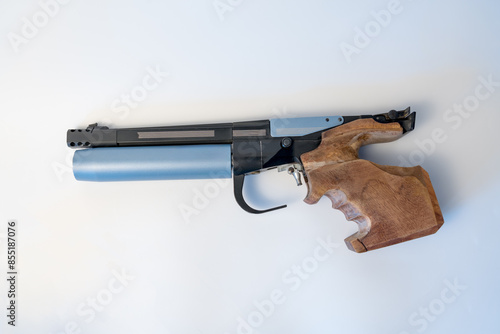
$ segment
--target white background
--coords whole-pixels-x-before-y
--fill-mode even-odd
[[[36,1],[3,1],[0,6],[0,143],[1,147],[0,256],[1,333],[297,333],[498,333],[500,265],[498,259],[500,162],[497,143],[500,95],[499,5],[493,1],[402,1],[395,7],[388,1],[221,1],[227,11],[219,13],[212,1],[73,1],[56,6]],[[436,235],[363,254],[350,253],[341,241],[357,229],[324,198],[312,207],[302,202],[307,188],[297,187],[290,176],[272,171],[253,178],[246,184],[249,201],[262,208],[287,202],[289,208],[262,215],[248,215],[234,202],[231,183],[213,180],[89,183],[75,181],[70,170],[72,152],[65,144],[66,130],[97,122],[114,127],[212,123],[301,116],[373,114],[411,106],[417,113],[416,130],[396,142],[364,148],[360,155],[379,163],[397,165],[420,164],[430,173],[446,222]],[[6,325],[6,231],[9,218],[18,221],[18,315],[16,328]],[[150,68],[169,73],[133,108],[123,108],[121,96],[139,90]],[[311,260],[318,246],[328,238],[339,245],[322,261]],[[314,265],[307,277],[299,278],[289,270],[295,265]],[[264,302],[281,291],[280,305]],[[181,209],[198,205],[195,213],[185,216]],[[348,44],[357,51],[348,56],[341,50]],[[488,90],[480,80],[496,82]],[[440,141],[433,140],[433,131],[441,132]],[[211,198],[200,202],[200,195],[208,192]],[[465,105],[462,115],[452,110]],[[448,285],[459,285],[454,293]],[[255,304],[267,306],[263,312]]]

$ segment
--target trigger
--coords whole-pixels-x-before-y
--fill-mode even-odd
[[[264,210],[258,210],[251,207],[247,204],[243,197],[243,187],[245,174],[240,174],[242,175],[235,175],[234,178],[234,192],[235,198],[237,202],[240,206],[241,208],[250,213],[257,214],[269,212],[274,210],[281,209],[287,207],[287,205],[284,205]]]
[[[301,186],[303,184],[302,182],[301,173],[303,173],[303,168],[301,164],[295,163],[293,164],[288,164],[282,165],[277,168],[278,172],[280,172],[287,171],[289,175],[292,175],[296,182],[297,186]]]
[[[289,167],[288,172],[288,174],[292,175],[294,178],[297,184],[297,186],[301,186],[302,184],[300,171],[299,170],[294,168],[295,167]]]

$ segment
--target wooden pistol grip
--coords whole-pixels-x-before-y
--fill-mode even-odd
[[[345,239],[348,248],[359,253],[414,239],[435,233],[444,222],[438,202],[428,174],[421,166],[411,167],[403,167],[379,165],[369,161],[358,158],[358,148],[367,144],[393,141],[401,137],[403,130],[399,123],[379,123],[372,119],[360,119],[324,132],[321,144],[314,150],[300,156],[304,166],[308,189],[308,193],[304,201],[309,204],[314,204],[324,195],[331,199],[333,208],[341,210],[345,215],[346,219],[358,223],[359,231]]]

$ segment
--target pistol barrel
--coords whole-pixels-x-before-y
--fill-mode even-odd
[[[75,178],[82,181],[119,181],[152,180],[195,179],[218,178],[231,178],[232,174],[231,167],[231,146],[227,144],[220,145],[183,145],[161,146],[129,147],[105,147],[76,151],[73,158],[73,170]]]

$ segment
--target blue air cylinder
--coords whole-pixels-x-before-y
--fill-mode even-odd
[[[207,145],[184,145],[162,146],[105,147],[77,150],[73,158],[73,172],[76,179],[83,181],[118,181],[151,180],[193,179],[216,178],[231,178],[232,174],[231,163],[231,145],[227,144]]]

